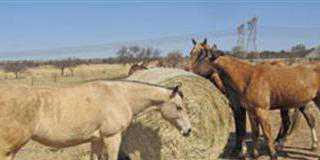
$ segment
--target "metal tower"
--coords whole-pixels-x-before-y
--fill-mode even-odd
[[[237,42],[237,46],[243,48],[241,49],[245,49],[245,31],[246,33],[245,28],[245,24],[242,24],[238,26],[237,29],[238,38]]]
[[[258,17],[253,17],[252,19],[247,22],[248,30],[247,45],[247,49],[248,51],[251,43],[255,52],[256,50],[257,52],[257,46],[256,42],[257,36],[257,27]]]

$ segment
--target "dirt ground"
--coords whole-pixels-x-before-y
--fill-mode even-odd
[[[315,151],[311,151],[311,144],[312,140],[311,136],[311,132],[306,122],[302,116],[297,128],[293,132],[288,138],[282,151],[279,152],[279,160],[320,160],[320,147]],[[277,133],[280,126],[280,111],[271,111],[270,118],[272,124],[273,136],[275,137]],[[260,148],[259,152],[262,156],[257,159],[259,160],[269,160],[266,144],[263,137],[261,135]],[[320,113],[318,109],[313,106],[311,110],[316,119],[316,128],[318,140],[320,137]],[[246,144],[247,143],[249,155],[251,153],[252,141],[251,143],[250,133],[247,136]],[[229,156],[229,151],[230,147],[226,147],[226,151],[221,157],[221,159],[234,159]],[[229,141],[229,146],[234,145],[234,134],[231,134]],[[247,127],[250,132],[250,125],[248,122]]]

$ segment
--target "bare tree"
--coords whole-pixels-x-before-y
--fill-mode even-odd
[[[82,63],[80,59],[72,59],[70,58],[66,61],[68,61],[68,65],[67,66],[71,73],[71,76],[74,76],[74,71],[76,67]]]
[[[140,61],[148,61],[159,57],[161,52],[160,51],[160,50],[149,47],[145,48],[137,46],[132,46],[128,47],[124,46],[118,50],[116,54],[118,59],[120,63],[126,63],[130,62],[132,63],[136,63]]]
[[[52,64],[53,66],[59,69],[60,69],[61,72],[60,73],[61,76],[64,76],[64,72],[66,67],[67,67],[66,62],[65,60],[60,60],[58,61],[53,61]]]
[[[242,58],[246,58],[247,56],[247,54],[241,46],[235,46],[237,47],[233,47],[231,53],[232,51],[232,54],[238,57]]]
[[[184,58],[182,53],[178,51],[176,51],[168,53],[166,57],[165,56],[165,61],[166,65],[164,66],[175,68],[179,68],[183,67],[184,63]]]
[[[60,69],[61,73],[61,76],[64,76],[65,74],[65,69],[69,69],[71,73],[71,76],[75,75],[74,74],[74,70],[76,67],[77,66],[81,64],[81,60],[79,59],[68,58],[68,59],[53,61],[52,64],[54,66],[59,69]]]
[[[303,44],[297,44],[297,45],[292,47],[291,50],[291,51],[293,55],[293,56],[302,57],[306,54],[307,50],[306,46]]]
[[[18,78],[20,73],[24,72],[27,69],[27,65],[25,63],[21,62],[9,62],[5,64],[3,69],[4,69],[5,72],[11,72],[15,74],[15,78]]]

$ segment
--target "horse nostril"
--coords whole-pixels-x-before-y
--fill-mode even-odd
[[[192,130],[191,129],[190,127],[187,131],[188,132],[186,132],[182,135],[186,137],[190,136]]]

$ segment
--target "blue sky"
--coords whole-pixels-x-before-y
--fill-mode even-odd
[[[151,39],[174,36],[194,34],[201,34],[219,32],[233,33],[237,25],[244,22],[253,16],[260,16],[259,29],[271,31],[262,33],[258,36],[259,42],[269,44],[265,46],[261,45],[263,49],[285,49],[289,47],[285,41],[305,43],[309,46],[320,44],[320,2],[308,0],[284,1],[240,1],[217,1],[211,0],[203,1],[189,0],[177,1],[173,0],[141,1],[132,1],[124,0],[120,1],[84,0],[74,0],[58,1],[48,0],[8,1],[4,0],[0,2],[0,53],[9,52],[47,49],[74,46],[88,45]],[[236,42],[235,38],[226,41],[224,37],[207,37],[213,41],[217,41],[223,48],[230,49]],[[277,43],[273,43],[273,38],[283,34],[281,41],[284,45]],[[316,30],[315,35],[311,35],[311,33]]]

